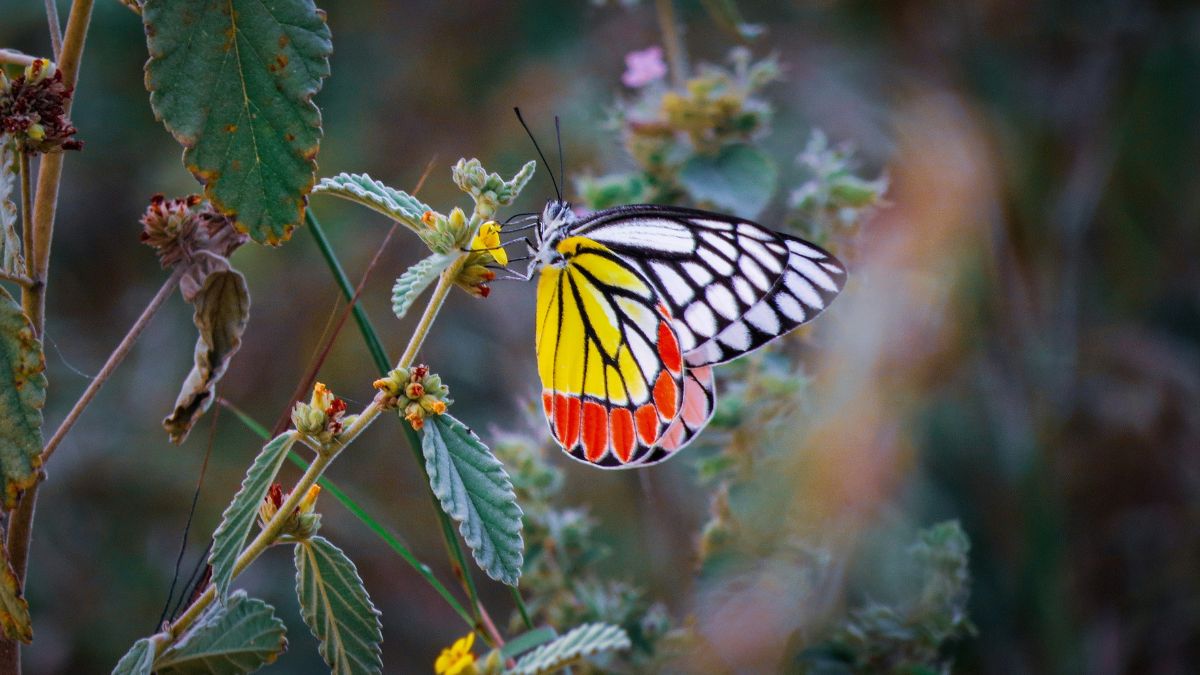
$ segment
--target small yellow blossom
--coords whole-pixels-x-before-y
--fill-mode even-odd
[[[468,633],[467,635],[459,639],[451,646],[444,649],[435,661],[435,675],[464,675],[476,672],[475,665],[475,655],[471,652],[475,637],[475,633]]]
[[[315,508],[315,504],[318,496],[321,491],[321,486],[314,484],[308,490],[299,502],[297,508],[300,514],[308,514],[314,512]]]
[[[509,263],[506,251],[501,247],[499,234],[501,229],[495,221],[488,221],[481,226],[478,233],[473,240],[470,249],[475,251],[486,250],[499,265],[505,266]]]

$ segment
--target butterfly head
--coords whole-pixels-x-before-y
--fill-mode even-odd
[[[536,231],[536,250],[532,252],[529,268],[530,275],[545,265],[561,265],[564,257],[557,251],[557,244],[568,236],[568,232],[578,219],[569,202],[558,200],[549,200],[546,205],[539,219]]]

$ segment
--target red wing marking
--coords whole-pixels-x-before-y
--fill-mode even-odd
[[[653,399],[661,418],[668,423],[676,417],[678,401],[676,382],[667,371],[661,371],[653,388]]]
[[[658,463],[670,457],[693,440],[696,435],[706,426],[713,414],[715,407],[715,390],[711,366],[689,367],[685,373],[682,401],[678,415],[659,439],[656,447],[637,463],[641,466]]]
[[[571,448],[575,446],[578,440],[580,430],[581,406],[580,398],[557,393],[554,408],[554,417],[555,421],[554,432],[557,439],[564,448]]]
[[[659,323],[658,332],[658,350],[659,356],[667,370],[676,375],[681,372],[682,360],[680,349],[675,333],[665,321]]]
[[[609,415],[604,406],[594,401],[585,401],[583,405],[582,412],[583,418],[582,439],[584,455],[587,460],[594,463],[600,460],[604,455],[608,447]]]
[[[627,408],[615,408],[610,412],[611,424],[611,432],[613,451],[615,455],[623,464],[629,462],[632,457],[636,442],[634,430],[634,420],[632,412]]]
[[[553,414],[554,404],[552,395],[548,392],[543,392],[542,397],[542,402],[545,416],[547,420],[553,420],[554,418]]]
[[[657,440],[659,436],[659,419],[657,410],[654,405],[646,404],[638,408],[635,414],[638,435],[643,443],[647,445],[653,445]]]

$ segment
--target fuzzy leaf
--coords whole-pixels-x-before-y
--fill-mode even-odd
[[[121,658],[112,671],[112,675],[151,675],[154,667],[155,653],[155,644],[150,638],[143,638],[136,641],[126,654]]]
[[[172,413],[162,421],[172,442],[179,444],[185,440],[194,424],[212,404],[215,386],[224,374],[232,357],[238,351],[249,314],[250,300],[245,279],[239,272],[229,267],[227,261],[223,267],[206,275],[191,299],[195,307],[193,320],[199,332],[194,354],[194,366],[184,382]],[[189,278],[185,277],[183,284],[186,294]],[[221,261],[225,260],[216,256],[208,256]]]
[[[621,627],[598,623],[579,626],[552,642],[543,645],[518,660],[514,667],[506,672],[510,675],[537,675],[556,671],[586,656],[602,652],[628,649],[631,645],[629,637]]]
[[[287,646],[284,623],[275,616],[273,607],[263,601],[247,597],[244,591],[237,591],[229,597],[224,606],[213,604],[174,646],[163,652],[153,665],[158,675],[204,673],[249,673],[275,661]]]
[[[319,651],[334,674],[382,673],[381,647],[382,629],[378,611],[372,603],[354,564],[340,549],[323,537],[315,536],[295,546],[297,593],[303,619],[319,642]]]
[[[460,532],[479,566],[491,577],[506,584],[515,586],[520,575],[523,562],[522,514],[509,478],[502,465],[482,442],[462,423],[447,414],[427,418],[422,433],[422,447],[432,490],[446,513],[460,523]]]
[[[350,174],[342,173],[335,176],[321,179],[313,190],[313,194],[324,193],[343,198],[363,205],[407,226],[415,231],[420,231],[422,214],[433,209],[406,192],[389,187],[365,174]]]
[[[396,317],[402,319],[418,297],[455,259],[454,255],[433,254],[410,267],[396,280],[392,293],[392,306]]]
[[[0,135],[0,269],[6,272],[24,272],[25,265],[22,256],[22,244],[18,226],[18,212],[14,197],[17,187],[18,155],[13,145],[6,136]]]
[[[6,638],[27,643],[32,641],[33,633],[28,605],[22,593],[22,589],[9,560],[5,546],[0,543],[0,626]]]
[[[248,470],[239,490],[222,515],[222,521],[215,531],[209,561],[212,566],[212,583],[216,586],[219,599],[224,599],[228,594],[236,560],[257,517],[259,505],[277,474],[289,450],[299,437],[295,431],[289,431],[278,436],[264,446]]]
[[[142,13],[149,52],[145,80],[154,114],[184,147],[184,164],[205,187],[205,194],[219,210],[234,217],[237,227],[261,243],[276,245],[287,239],[303,217],[307,196],[315,180],[316,158],[322,133],[320,111],[311,101],[330,72],[328,58],[333,48],[324,13],[310,0],[145,0]]]
[[[34,335],[33,327],[17,302],[5,290],[0,289],[0,392],[0,466],[4,479],[3,507],[7,510],[13,508],[21,492],[36,483],[41,462],[42,438],[42,409],[45,401],[47,381],[43,373],[45,365],[41,342]]]
[[[679,177],[679,182],[695,201],[714,208],[727,210],[740,217],[755,218],[766,206],[774,193],[779,171],[771,159],[754,147],[742,143],[724,147],[717,155],[696,155],[683,164]]]

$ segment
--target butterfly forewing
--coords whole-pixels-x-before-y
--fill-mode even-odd
[[[634,266],[601,243],[575,235],[555,245],[564,260],[561,266],[549,265],[542,268],[538,287],[536,345],[544,411],[554,437],[573,457],[595,465],[617,468],[638,463],[651,451],[680,412],[684,391],[682,354],[668,305],[661,301],[656,287]]]
[[[674,319],[679,342],[690,366],[723,363],[760,347],[819,314],[840,291],[845,281],[844,267],[834,257],[814,244],[731,216],[675,207],[636,205],[605,210],[577,223],[571,231],[599,242],[637,269],[658,291]]]

